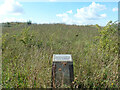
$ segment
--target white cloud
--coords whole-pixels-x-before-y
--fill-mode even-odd
[[[75,17],[83,19],[87,19],[92,20],[102,18],[106,16],[105,14],[100,14],[99,16],[98,12],[102,10],[105,10],[107,8],[103,5],[97,4],[95,2],[91,2],[93,3],[87,7],[82,7],[84,8],[77,9],[77,14],[76,12]]]
[[[55,16],[60,17],[68,17],[68,14],[64,13],[62,14],[58,14]]]
[[[67,13],[72,14],[73,13],[71,9],[70,11],[67,11]]]
[[[21,15],[23,13],[23,9],[21,4],[18,2],[14,0],[5,0],[3,4],[1,5],[0,6],[0,16],[5,15]]]
[[[103,18],[107,16],[106,14],[101,14],[100,16]]]
[[[63,23],[64,22],[68,22],[66,21],[70,20],[70,18],[68,14],[72,14],[72,10],[68,11],[66,13],[60,14],[56,14],[56,16],[62,18]]]
[[[64,23],[68,21],[69,19],[69,17],[67,13],[62,13],[64,14],[58,14],[55,16],[62,18],[62,20]]]
[[[72,10],[68,11],[65,13],[61,14],[57,14],[56,16],[61,18],[63,20],[61,21],[67,24],[78,24],[76,25],[85,24],[94,24],[97,20],[107,17],[107,15],[105,13],[101,14],[99,14],[99,12],[106,9],[107,8],[103,5],[93,2],[92,1],[92,5],[91,3],[88,7],[82,7],[84,8],[77,9],[77,13],[73,14],[72,15],[72,16],[68,13],[73,13]]]
[[[112,9],[113,12],[118,11],[118,8],[116,7]]]
[[[26,22],[26,20],[22,18],[19,18],[12,17],[8,18],[0,18],[0,23],[7,22]]]
[[[62,19],[62,23],[71,24],[79,24],[77,23],[81,24],[81,22],[74,19],[69,16],[68,13],[65,13],[61,14],[57,14],[56,16],[61,18]]]

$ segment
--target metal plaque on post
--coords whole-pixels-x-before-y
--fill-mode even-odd
[[[51,86],[55,88],[60,87],[71,86],[72,84],[73,79],[74,81],[73,63],[72,58],[70,54],[53,54],[53,58],[52,71],[52,82]]]

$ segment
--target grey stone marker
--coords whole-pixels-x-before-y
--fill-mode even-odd
[[[70,54],[53,54],[53,58],[52,71],[52,81],[51,86],[54,88],[68,86],[72,86],[72,82],[74,79],[73,64],[72,58]]]

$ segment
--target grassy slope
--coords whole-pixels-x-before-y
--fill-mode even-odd
[[[97,45],[98,41],[95,41],[94,37],[98,35],[98,31],[96,27],[92,26],[77,26],[73,25],[71,26],[62,24],[48,25],[32,25],[28,26],[24,24],[16,24],[10,27],[4,27],[3,30],[3,39],[2,48],[3,52],[2,56],[3,62],[3,87],[29,87],[27,88],[36,87],[50,87],[51,85],[51,77],[52,55],[55,54],[72,54],[74,68],[75,82],[74,80],[75,85],[78,85],[82,87],[117,87],[117,68],[116,63],[110,65],[109,69],[102,69],[105,67],[110,63],[106,64],[102,61],[100,57],[98,57],[97,50],[95,45]],[[116,58],[118,56],[115,56],[115,60]]]

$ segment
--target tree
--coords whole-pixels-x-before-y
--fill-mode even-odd
[[[32,21],[30,20],[26,23],[29,25],[33,24],[32,23]]]

